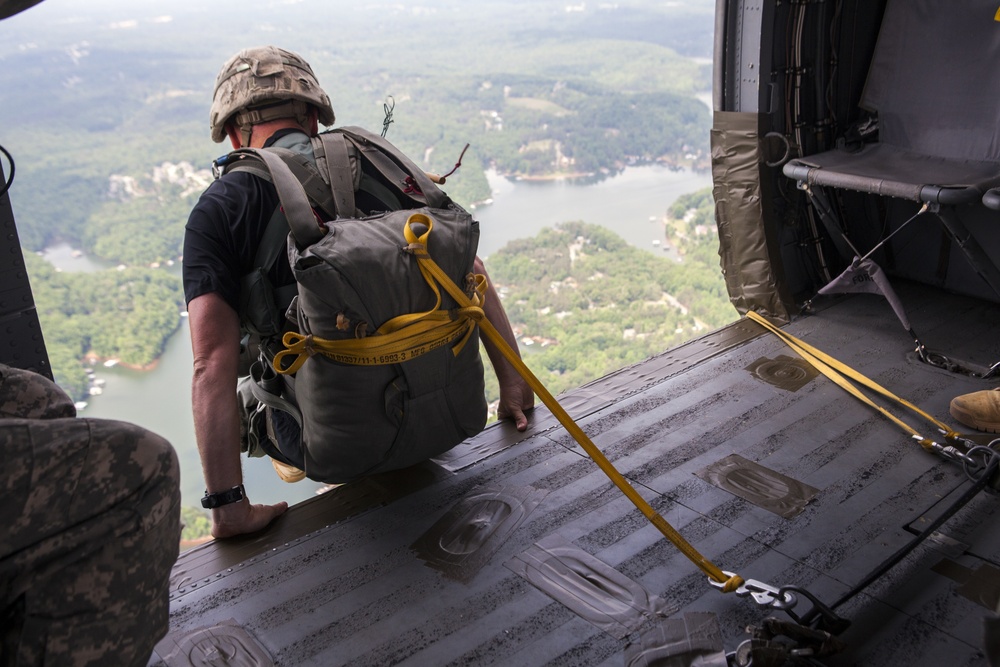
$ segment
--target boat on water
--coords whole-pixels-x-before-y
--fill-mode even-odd
[[[1000,31],[996,2],[927,0],[804,2],[717,2],[712,169],[721,260],[731,301],[744,318],[562,395],[559,403],[623,478],[614,483],[555,408],[539,404],[525,433],[497,423],[434,461],[338,486],[293,507],[262,534],[203,544],[181,554],[170,582],[171,626],[149,665],[192,665],[208,656],[255,665],[823,665],[922,666],[998,664],[1000,584],[996,436],[962,427],[948,413],[953,397],[1000,385],[1000,231],[1000,72]]]

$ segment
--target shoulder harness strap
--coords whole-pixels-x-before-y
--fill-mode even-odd
[[[333,132],[321,134],[312,138],[312,144],[318,167],[328,184],[328,190],[332,191],[332,196],[338,217],[355,217],[357,213],[355,199],[356,182],[347,143],[343,135]]]
[[[262,161],[270,176],[270,181],[274,184],[291,231],[299,247],[305,247],[321,239],[325,234],[325,230],[319,225],[311,203],[303,186],[283,157],[273,150],[267,150],[244,148],[233,152],[232,156],[241,161],[248,159]]]
[[[279,156],[294,176],[298,179],[312,204],[332,219],[337,215],[337,209],[330,188],[315,166],[303,155],[284,148],[269,148],[265,149],[240,149],[231,156],[237,160],[225,168],[225,173],[237,171],[245,171],[273,183],[272,171],[260,155],[263,153],[270,153]]]
[[[277,207],[268,222],[254,258],[254,266],[263,269],[268,272],[274,267],[280,254],[286,250],[286,240],[289,230],[288,221],[281,208]],[[283,311],[297,294],[297,283],[293,283],[273,288],[275,302],[279,310]]]

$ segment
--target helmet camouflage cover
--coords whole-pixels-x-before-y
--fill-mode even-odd
[[[265,46],[242,50],[227,61],[220,71],[216,81],[210,115],[210,128],[213,141],[222,142],[226,136],[225,125],[239,112],[255,107],[295,101],[308,103],[318,109],[318,121],[325,126],[332,125],[335,118],[329,97],[320,86],[310,65],[296,53],[272,46]],[[257,117],[251,122],[262,122],[278,116]],[[283,116],[293,116],[291,112]]]

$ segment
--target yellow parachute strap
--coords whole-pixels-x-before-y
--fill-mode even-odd
[[[744,580],[736,574],[729,576],[702,555],[689,543],[660,515],[649,504],[619,472],[554,398],[488,320],[484,317],[478,321],[481,330],[495,345],[526,381],[538,397],[615,485],[642,513],[651,523],[689,559],[714,581],[724,584],[722,588],[723,592],[732,592],[744,584]],[[416,212],[408,219],[404,232],[425,276],[429,274],[461,305],[469,308],[473,305],[465,294],[431,258],[423,244],[411,242],[409,229],[411,222],[430,226],[430,217]]]
[[[934,443],[921,435],[912,427],[873,401],[848,380],[852,380],[896,402],[932,423],[950,440],[957,438],[959,434],[915,405],[893,393],[862,374],[843,363],[786,332],[776,327],[756,312],[751,311],[745,316],[773,333],[803,358],[832,381],[859,400],[880,412],[916,439],[922,447],[929,450]]]
[[[331,340],[295,332],[286,332],[282,339],[285,348],[276,354],[272,364],[277,373],[294,375],[311,355],[320,354],[337,362],[353,365],[384,365],[404,362],[442,346],[452,344],[452,353],[458,356],[474,330],[475,323],[484,318],[482,307],[487,286],[485,276],[471,276],[472,297],[463,294],[462,307],[449,311],[440,309],[441,295],[433,276],[413,249],[419,247],[426,256],[426,246],[433,224],[428,217],[426,231],[418,238],[412,231],[408,220],[403,233],[409,245],[408,250],[417,256],[422,276],[435,294],[436,303],[429,311],[400,315],[386,322],[372,335],[364,338]],[[452,282],[439,268],[439,275]]]
[[[484,275],[472,276],[472,298],[456,285],[428,254],[427,244],[434,221],[425,214],[413,213],[404,225],[404,237],[408,244],[406,250],[416,257],[422,275],[435,293],[439,307],[441,299],[437,285],[442,286],[460,306],[454,313],[435,308],[427,312],[400,316],[383,325],[375,335],[362,339],[331,341],[312,336],[289,332],[282,338],[286,348],[276,355],[273,364],[278,373],[295,373],[310,355],[321,354],[342,363],[379,365],[402,362],[462,337],[461,345],[468,339],[472,328],[477,322],[482,332],[488,337],[528,383],[534,392],[609,478],[660,532],[709,577],[721,585],[722,592],[733,592],[745,583],[737,574],[728,575],[703,556],[648,504],[592,442],[511,348],[485,316],[483,309],[487,284]],[[426,226],[426,231],[418,237],[412,229],[414,223]],[[282,369],[282,358],[294,355],[293,363]]]
[[[383,365],[406,362],[439,347],[457,342],[452,349],[455,354],[459,352],[473,331],[475,317],[463,314],[454,320],[446,310],[429,316],[405,328],[387,335],[375,335],[361,339],[329,340],[310,335],[288,332],[281,339],[286,348],[276,353],[273,363],[275,370],[283,374],[292,374],[298,371],[307,359],[314,354],[320,354],[336,362],[353,365]],[[283,366],[288,357],[293,358],[288,366]]]

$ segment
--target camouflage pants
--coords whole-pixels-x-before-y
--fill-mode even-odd
[[[168,578],[179,548],[179,470],[175,452],[168,442],[138,426],[118,421],[57,417],[65,411],[36,403],[25,410],[24,400],[38,398],[37,384],[25,392],[12,392],[24,377],[13,377],[10,369],[0,365],[0,454],[0,503],[4,516],[0,530],[0,665],[146,665],[154,645],[166,632],[168,621]],[[12,409],[12,397],[22,400],[20,407]],[[26,414],[33,418],[14,418],[11,414]]]

